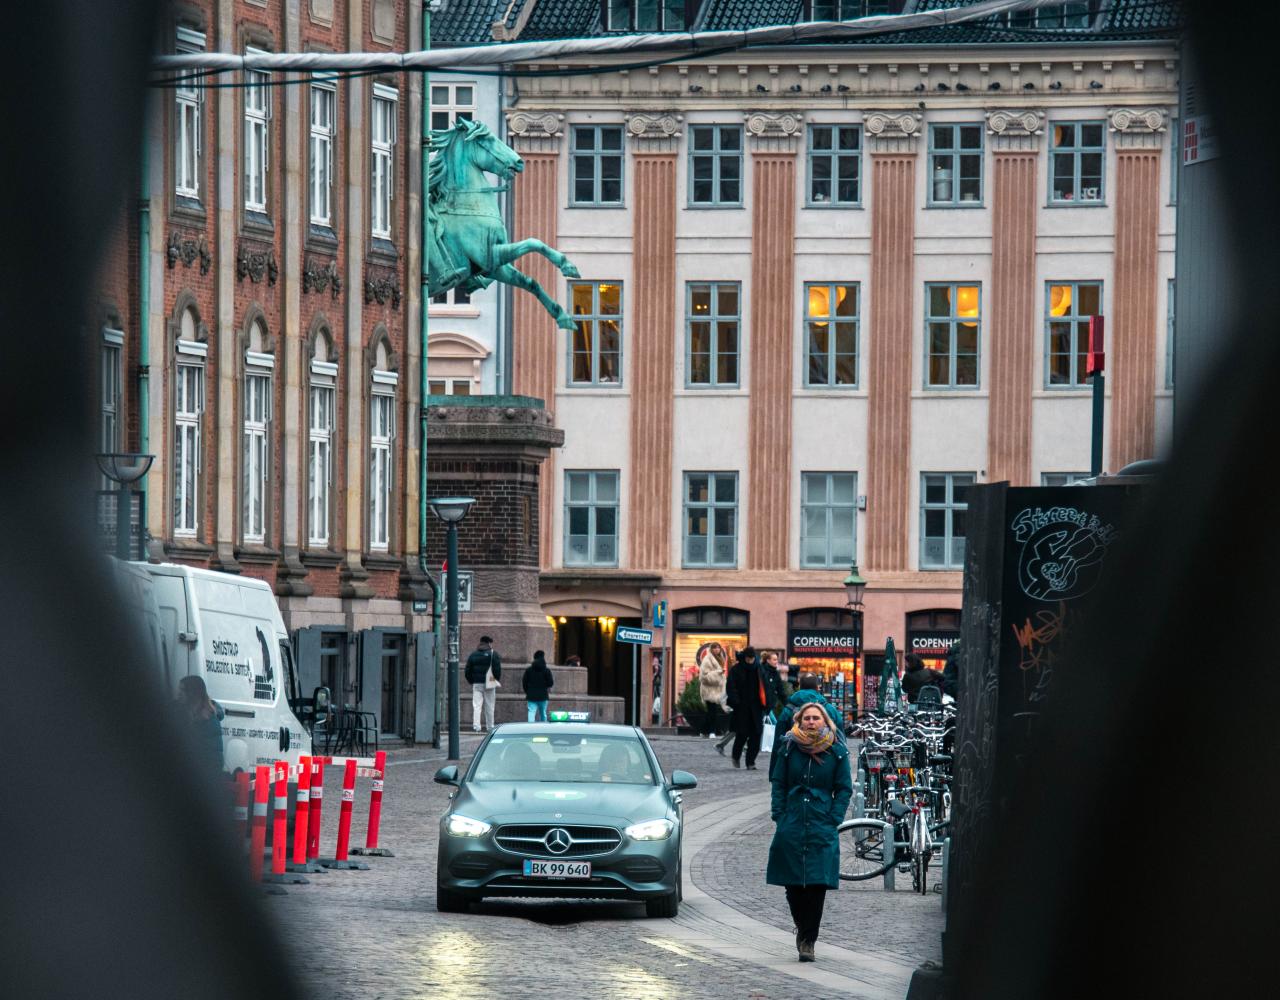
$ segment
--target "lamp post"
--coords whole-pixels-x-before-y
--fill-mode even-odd
[[[129,487],[148,473],[154,459],[154,455],[134,453],[105,453],[94,456],[102,474],[117,485],[116,540],[116,556],[123,561],[131,559],[130,542],[131,510]]]
[[[854,690],[855,719],[856,718],[860,691],[857,681],[857,667],[862,661],[862,623],[860,619],[863,609],[863,597],[867,583],[861,576],[855,559],[852,563],[850,572],[843,582],[847,597],[846,605],[857,618],[856,642],[855,653]]]
[[[447,665],[448,687],[448,741],[447,754],[449,760],[460,760],[459,733],[459,625],[457,564],[458,560],[457,526],[465,517],[475,501],[469,497],[443,497],[430,500],[432,511],[447,526]]]

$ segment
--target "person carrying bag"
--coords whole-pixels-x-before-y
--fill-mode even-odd
[[[472,685],[473,707],[473,732],[487,731],[493,728],[496,697],[496,692],[500,685],[502,666],[500,657],[492,648],[492,639],[487,635],[480,638],[478,648],[469,655],[465,669],[465,679]],[[482,730],[482,711],[484,725]]]

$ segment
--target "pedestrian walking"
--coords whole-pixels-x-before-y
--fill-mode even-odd
[[[834,723],[837,740],[842,743],[846,742],[845,735],[839,723],[841,716],[837,708],[820,693],[820,676],[811,672],[800,675],[800,688],[791,695],[779,716],[770,764],[770,774],[771,780],[776,768],[782,741],[791,730],[796,720],[798,712],[807,704],[818,704]]]
[[[722,723],[723,715],[721,704],[725,697],[726,674],[724,650],[719,643],[710,643],[703,654],[698,664],[699,694],[704,703],[705,715],[701,735],[713,738],[720,735],[724,727]]]
[[[480,638],[478,648],[469,655],[465,668],[465,678],[472,686],[473,714],[473,732],[489,731],[494,725],[494,713],[497,689],[501,686],[500,682],[502,666],[500,657],[492,648],[492,638],[486,635]],[[483,714],[483,731],[482,726],[482,710]]]
[[[732,711],[735,736],[732,751],[733,766],[742,767],[741,759],[745,748],[747,769],[756,769],[755,762],[759,752],[765,714],[776,700],[777,691],[773,680],[758,661],[754,647],[748,646],[738,654],[738,661],[731,670],[726,684],[728,704]]]
[[[839,888],[839,845],[837,831],[854,792],[847,746],[838,739],[835,724],[821,703],[803,705],[790,732],[783,738],[771,779],[771,816],[777,826],[769,849],[766,884],[783,886],[795,926],[799,962],[813,962],[827,891]]]
[[[533,660],[522,676],[522,689],[525,693],[527,704],[527,722],[543,721],[548,721],[548,710],[549,692],[554,684],[554,677],[546,663],[544,651],[539,650],[534,653]]]
[[[201,763],[209,768],[213,776],[221,775],[224,769],[222,721],[226,714],[221,706],[210,698],[203,678],[197,675],[187,675],[180,680],[178,686],[178,698],[179,714],[191,733]]]

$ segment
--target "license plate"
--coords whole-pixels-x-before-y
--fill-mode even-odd
[[[586,878],[591,876],[591,862],[571,862],[536,860],[526,859],[523,863],[523,874],[528,877],[563,878]]]

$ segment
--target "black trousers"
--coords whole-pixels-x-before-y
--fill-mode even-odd
[[[711,701],[704,701],[705,714],[702,735],[706,736],[714,732],[718,735],[723,729],[723,721],[725,714],[719,703]]]
[[[749,767],[754,765],[760,750],[763,727],[763,717],[748,716],[739,721],[735,719],[737,731],[732,748],[732,755],[735,760],[741,759],[744,746],[746,751],[746,765]]]
[[[799,940],[812,943],[817,940],[825,902],[827,887],[822,885],[798,886],[785,886],[786,897],[798,934]]]

